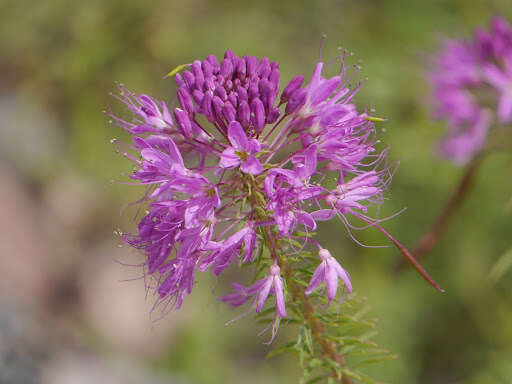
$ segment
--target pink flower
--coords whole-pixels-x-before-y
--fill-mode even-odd
[[[239,123],[236,120],[230,123],[228,130],[228,138],[231,144],[231,146],[224,150],[221,156],[219,166],[222,168],[232,169],[240,166],[240,168],[243,172],[255,175],[259,174],[264,170],[260,162],[254,155],[260,151],[261,146],[257,139],[249,139]]]
[[[338,279],[341,278],[350,294],[352,291],[352,285],[348,274],[341,266],[338,262],[330,253],[327,249],[320,249],[319,256],[322,261],[315,271],[307,288],[305,294],[310,295],[315,290],[324,282],[327,288],[327,296],[329,301],[332,301],[336,296],[338,285]]]
[[[510,51],[508,55],[504,57],[502,69],[493,63],[486,63],[483,68],[484,77],[491,85],[495,87],[499,94],[499,98],[497,111],[500,121],[507,123],[512,121],[512,47],[510,47]],[[511,35],[512,37],[512,30]]]
[[[447,120],[447,133],[439,145],[439,154],[458,164],[466,163],[483,149],[487,139],[487,134],[494,122],[507,124],[512,122],[512,28],[506,20],[495,16],[491,21],[489,30],[477,29],[473,39],[466,41],[448,41],[436,60],[435,66],[431,72],[430,79],[434,89],[432,97],[435,102],[435,117]]]
[[[260,280],[248,287],[244,287],[240,284],[234,283],[232,285],[235,291],[235,293],[221,297],[221,301],[229,303],[236,307],[245,304],[250,297],[255,296],[256,312],[260,312],[271,291],[275,295],[276,301],[276,310],[278,315],[282,318],[286,317],[285,301],[284,299],[283,286],[280,274],[280,269],[278,265],[275,264],[270,267],[270,275]]]

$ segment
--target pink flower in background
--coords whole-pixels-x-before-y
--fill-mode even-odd
[[[436,106],[434,114],[437,118],[447,120],[448,132],[440,144],[439,151],[441,155],[459,164],[464,164],[483,149],[489,129],[494,123],[507,124],[512,122],[512,27],[504,18],[496,17],[491,20],[489,30],[478,29],[473,39],[466,41],[447,41],[443,50],[437,58],[435,67],[431,71],[430,78],[434,88],[433,97]]]

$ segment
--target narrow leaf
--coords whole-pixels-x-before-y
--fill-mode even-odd
[[[493,283],[497,283],[507,272],[512,266],[512,248],[508,249],[497,261],[493,266],[490,271],[488,275],[488,279]]]
[[[176,76],[175,75],[187,68],[190,64],[182,64],[180,65],[179,65],[172,70],[166,75],[165,74],[164,78]]]

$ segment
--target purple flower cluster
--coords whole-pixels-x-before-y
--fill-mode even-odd
[[[488,131],[493,122],[512,123],[512,27],[502,18],[496,17],[491,22],[490,30],[477,29],[473,39],[469,41],[447,41],[443,51],[437,59],[436,65],[430,76],[434,89],[433,97],[437,105],[435,112],[436,117],[448,120],[448,133],[441,143],[439,149],[441,154],[457,163],[462,164],[468,161],[482,149],[486,141]]]
[[[326,287],[329,302],[335,299],[340,278],[349,293],[353,290],[349,276],[334,257],[308,234],[317,228],[317,222],[339,217],[350,231],[349,215],[371,224],[378,222],[366,215],[368,205],[381,203],[390,178],[386,163],[386,153],[375,151],[375,128],[368,114],[358,111],[352,100],[357,90],[349,88],[350,75],[340,56],[341,68],[333,77],[326,77],[324,63],[318,63],[308,84],[303,86],[303,76],[293,78],[279,96],[280,76],[278,63],[247,56],[238,57],[228,50],[220,64],[213,54],[203,61],[195,61],[176,77],[178,106],[170,111],[165,103],[147,96],[132,93],[121,85],[119,98],[133,114],[133,119],[125,120],[112,115],[115,122],[133,135],[132,144],[116,143],[136,168],[130,178],[136,183],[148,186],[142,202],[147,205],[147,214],[141,218],[136,232],[122,235],[124,241],[145,254],[145,272],[158,297],[157,302],[172,308],[180,308],[186,295],[191,293],[196,273],[210,270],[217,276],[234,263],[250,263],[261,257],[265,273],[253,284],[247,287],[233,283],[235,293],[222,297],[223,301],[238,307],[252,298],[256,312],[262,309],[269,295],[275,296],[277,319],[286,317],[286,291],[281,274],[281,259],[301,252],[296,247],[297,242],[318,248],[319,263],[305,294],[310,294],[322,285]],[[280,254],[270,242],[290,243]]]

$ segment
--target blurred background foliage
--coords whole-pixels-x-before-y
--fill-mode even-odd
[[[443,36],[465,37],[495,13],[512,20],[512,4],[509,0],[403,1],[262,0],[258,1],[204,0],[175,1],[91,0],[87,2],[0,0],[0,215],[0,383],[293,383],[301,374],[296,361],[288,355],[265,361],[268,335],[258,336],[259,328],[250,317],[225,328],[224,323],[239,313],[221,306],[214,298],[226,290],[225,284],[203,276],[182,310],[152,325],[141,281],[120,284],[121,279],[138,277],[138,271],[113,261],[133,262],[137,257],[127,248],[118,248],[114,229],[133,229],[132,212],[119,216],[120,207],[135,200],[141,190],[109,182],[130,169],[128,163],[114,151],[108,139],[126,137],[120,129],[110,125],[102,111],[110,105],[117,113],[123,110],[110,95],[117,80],[132,89],[173,103],[174,81],[161,78],[174,66],[233,48],[236,54],[263,55],[280,62],[283,84],[298,72],[308,76],[317,60],[322,33],[327,35],[322,54],[326,61],[335,55],[339,45],[355,53],[353,63],[362,60],[361,78],[369,77],[357,99],[360,106],[371,106],[390,121],[380,124],[382,141],[391,146],[390,158],[401,163],[381,215],[387,216],[407,206],[407,211],[385,225],[405,244],[412,245],[430,225],[463,171],[435,157],[436,140],[443,132],[443,124],[430,120],[428,90],[424,74],[431,56]],[[390,383],[511,383],[512,375],[512,299],[509,266],[512,222],[510,206],[512,164],[510,150],[490,155],[479,172],[469,197],[424,265],[448,292],[438,294],[410,269],[398,274],[392,270],[399,256],[393,249],[363,249],[349,239],[341,223],[321,227],[322,242],[344,262],[360,295],[366,296],[379,322],[378,344],[400,355],[395,361],[368,370],[372,375]],[[357,235],[364,243],[381,245],[387,242],[379,232],[370,230]],[[293,337],[284,324],[274,345],[279,346]]]

